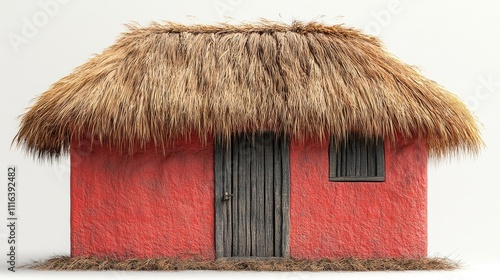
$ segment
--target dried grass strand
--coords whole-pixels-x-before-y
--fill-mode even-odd
[[[378,39],[364,34],[357,30],[339,25],[329,26],[315,22],[286,24],[265,21],[256,24],[226,25],[200,25],[188,26],[170,22],[143,27],[134,25],[114,44],[51,86],[22,117],[19,130],[13,142],[40,158],[56,158],[68,151],[71,140],[96,139],[121,151],[130,152],[151,142],[159,147],[195,132],[202,140],[217,134],[227,137],[234,133],[268,131],[283,132],[296,139],[311,137],[321,139],[330,134],[338,143],[353,130],[368,138],[379,137],[394,141],[399,136],[425,139],[431,156],[439,157],[462,154],[476,154],[483,145],[476,119],[457,97],[385,51]]]
[[[422,258],[418,259],[402,258],[364,259],[349,258],[309,260],[303,259],[271,259],[267,260],[253,259],[239,259],[209,260],[157,258],[145,259],[131,259],[125,260],[99,259],[91,257],[72,257],[62,256],[40,262],[36,262],[24,266],[24,268],[39,270],[51,270],[55,271],[70,270],[95,270],[99,271],[106,270],[151,271],[205,270],[224,270],[235,271],[239,270],[254,271],[394,271],[417,270],[452,270],[460,267],[460,263],[446,258]]]

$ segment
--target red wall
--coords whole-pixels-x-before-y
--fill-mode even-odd
[[[153,147],[137,152],[132,158],[126,155],[121,156],[108,148],[95,146],[91,148],[89,142],[72,143],[71,155],[71,256],[80,256],[115,257],[119,258],[164,256],[185,258],[198,257],[209,259],[215,257],[214,233],[213,144],[209,142],[204,148],[196,138],[191,141],[179,141],[163,155],[160,150],[158,155]]]
[[[343,182],[329,182],[328,140],[322,144],[312,141],[307,141],[302,144],[298,142],[291,143],[290,158],[291,169],[290,222],[290,255],[295,258],[376,257],[425,257],[427,253],[427,221],[426,217],[427,199],[427,155],[425,143],[421,141],[413,141],[406,143],[401,140],[394,145],[387,143],[385,149],[386,171],[386,182],[359,183]]]
[[[188,258],[197,257],[211,259],[215,257],[214,230],[213,143],[202,146],[199,140],[195,138],[190,141],[179,141],[164,154],[151,147],[136,153],[132,157],[114,152],[109,148],[96,146],[91,148],[88,142],[72,143],[71,154],[71,256],[87,256],[129,258],[134,257],[158,257],[162,256]],[[426,257],[427,239],[426,208],[427,164],[427,154],[425,144],[420,141],[406,142],[400,141],[392,147],[386,143],[386,183],[350,183],[328,182],[328,142],[322,143],[307,141],[303,143],[292,142],[290,153],[291,174],[290,231],[290,255],[296,258],[355,257]]]

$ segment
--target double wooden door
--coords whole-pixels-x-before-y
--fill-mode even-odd
[[[274,135],[276,134],[267,132],[252,135],[244,134],[234,135],[229,141],[215,140],[215,170],[216,254],[217,258],[226,257],[289,257],[289,196],[290,190],[289,175],[289,146],[287,137]]]

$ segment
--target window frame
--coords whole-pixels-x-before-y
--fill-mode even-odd
[[[385,182],[386,178],[385,173],[385,148],[384,141],[380,136],[371,140],[367,140],[359,135],[351,134],[344,141],[343,139],[339,145],[338,149],[334,142],[334,138],[332,137],[329,144],[329,182]],[[354,164],[355,166],[359,164],[350,162],[349,160],[354,160],[352,154],[353,153],[357,154],[358,150],[354,151],[346,151],[348,147],[355,149],[361,147],[361,145],[369,145],[374,152],[371,156],[375,157],[374,161],[375,165],[375,176],[358,175],[352,176],[347,176],[340,174],[343,176],[337,176],[337,169],[338,161],[344,154],[344,159],[348,159],[348,162],[343,164],[346,166]],[[356,143],[350,143],[346,144],[346,141],[356,141]],[[366,157],[370,157],[370,153],[366,152]],[[343,173],[347,172],[345,169]],[[344,148],[344,151],[340,150]]]

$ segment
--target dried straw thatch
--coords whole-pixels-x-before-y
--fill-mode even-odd
[[[339,141],[351,131],[357,131],[367,137],[380,136],[393,141],[399,134],[408,137],[420,137],[426,140],[430,155],[440,156],[460,152],[477,152],[482,144],[475,120],[464,104],[454,95],[386,52],[378,40],[351,28],[296,22],[291,25],[265,22],[251,25],[187,26],[170,23],[153,25],[147,28],[133,27],[113,45],[57,82],[45,92],[24,116],[15,141],[35,155],[53,157],[67,151],[71,139],[86,137],[93,138],[122,150],[153,143],[158,146],[194,131],[202,137],[217,134],[228,136],[236,132],[270,131],[283,132],[295,138],[332,136]]]
[[[38,262],[25,266],[25,268],[41,270],[120,270],[163,271],[192,270],[236,270],[259,271],[391,271],[414,270],[452,270],[460,267],[459,263],[449,259],[443,258],[429,258],[415,259],[397,258],[375,259],[357,259],[353,258],[309,260],[305,259],[283,259],[279,258],[273,259],[248,259],[197,260],[191,259],[186,260],[163,258],[118,260],[77,257],[65,257],[63,256],[50,259],[42,262]]]

